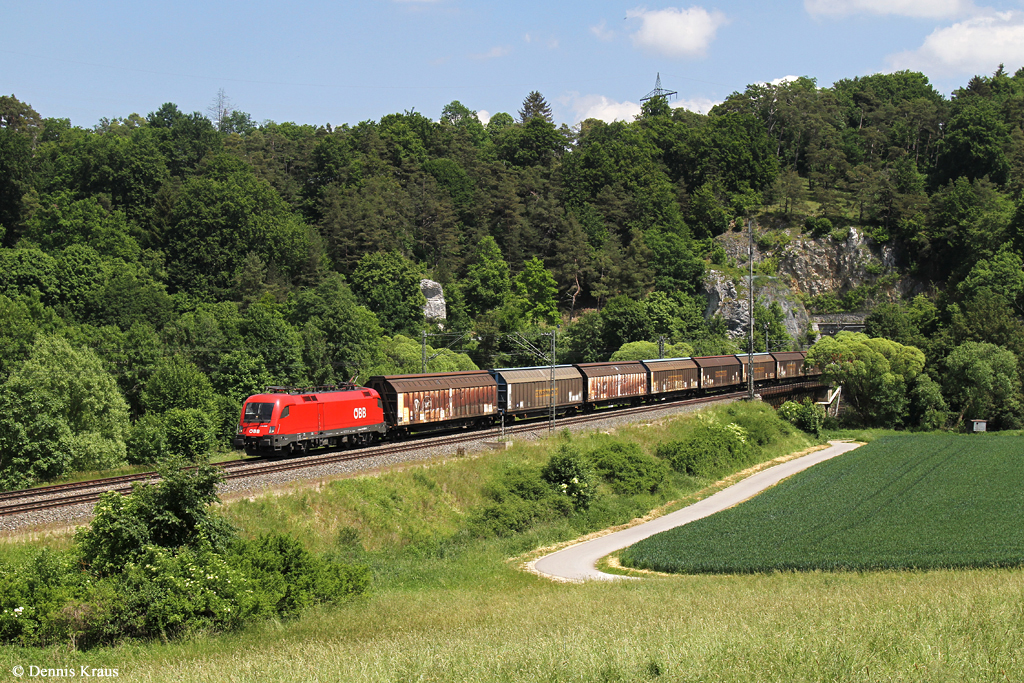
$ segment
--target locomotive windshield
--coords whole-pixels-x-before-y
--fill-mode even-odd
[[[270,403],[251,402],[246,404],[243,416],[243,422],[270,422],[272,413],[275,403]]]

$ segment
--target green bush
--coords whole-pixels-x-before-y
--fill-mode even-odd
[[[175,549],[148,545],[133,554],[134,559],[103,578],[82,570],[80,553],[43,550],[21,566],[0,566],[0,642],[29,646],[52,646],[71,642],[74,647],[85,648],[130,639],[164,639],[235,629],[256,617],[290,617],[315,604],[337,602],[367,590],[370,569],[311,554],[294,539],[276,534],[251,541],[236,541],[227,552],[217,552],[209,542]]]
[[[484,494],[496,502],[501,502],[511,497],[516,497],[533,501],[540,500],[553,493],[553,488],[542,479],[540,467],[522,464],[510,464],[505,467],[500,476],[485,485]]]
[[[681,440],[664,443],[658,447],[657,455],[668,461],[676,471],[693,476],[704,477],[712,477],[720,472],[746,462],[750,453],[745,430],[735,423],[723,424],[702,420],[691,433]]]
[[[778,410],[778,416],[789,422],[803,431],[820,436],[825,420],[825,409],[806,398],[803,403],[791,401],[785,402]]]
[[[725,417],[742,427],[745,431],[748,443],[753,446],[761,447],[773,444],[792,433],[792,429],[788,427],[786,423],[778,419],[776,412],[770,405],[762,402],[737,402],[726,407],[724,413]]]
[[[836,227],[835,229],[831,230],[830,235],[833,240],[840,242],[846,241],[850,237],[851,231],[849,226],[845,226],[843,227]]]
[[[503,500],[487,504],[476,510],[470,515],[469,524],[470,529],[479,536],[495,535],[505,537],[525,531],[538,522],[553,518],[555,511],[549,501],[528,500],[513,495]],[[572,511],[571,503],[563,497],[560,498],[565,502],[566,513]]]
[[[571,501],[556,491],[553,486],[542,478],[541,468],[520,464],[512,464],[505,467],[501,474],[485,486],[483,494],[491,500],[470,514],[469,528],[480,536],[495,535],[504,537],[527,530],[536,523],[568,515],[574,510]]]
[[[643,452],[639,445],[632,443],[612,443],[598,449],[590,455],[597,474],[609,483],[614,493],[622,495],[633,495],[641,493],[652,493],[657,490],[667,477],[669,468],[666,463]]]
[[[223,476],[221,471],[207,464],[185,470],[181,459],[172,458],[164,462],[159,469],[161,479],[158,483],[138,485],[130,496],[125,497],[115,492],[106,492],[94,508],[94,518],[91,524],[78,530],[74,535],[82,553],[83,563],[100,576],[118,573],[128,562],[136,561],[149,545],[173,548],[211,543],[218,549],[234,534],[225,521],[211,511],[209,506],[217,500],[217,486]]]
[[[73,554],[44,549],[20,566],[0,565],[0,642],[24,645],[46,645],[66,642],[66,630],[61,627],[61,612],[70,598],[81,591],[86,584],[87,576],[77,569]]]
[[[830,234],[833,230],[833,224],[828,218],[822,217],[808,217],[805,221],[805,232],[810,232],[813,238],[819,238]]]
[[[723,266],[728,262],[728,256],[724,248],[719,243],[712,242],[711,246],[708,253],[708,257],[711,262],[716,265]]]
[[[174,408],[165,412],[163,417],[167,448],[169,452],[183,457],[191,462],[197,462],[208,454],[213,444],[213,426],[206,411],[196,408]]]
[[[369,568],[361,565],[350,565],[312,554],[295,539],[281,534],[272,534],[250,541],[238,540],[232,546],[229,558],[232,565],[242,570],[253,582],[251,611],[262,616],[293,616],[315,604],[337,602],[352,595],[364,592],[369,584]]]
[[[238,627],[257,611],[254,590],[262,587],[258,577],[246,577],[245,572],[229,565],[226,559],[209,545],[173,550],[152,546],[145,547],[137,562],[128,563],[119,574],[108,579],[116,588],[119,599],[112,612],[109,630],[120,637],[139,638],[172,638],[207,630],[221,631]],[[92,632],[85,635],[89,642],[102,642],[105,634]]]
[[[791,236],[786,232],[779,230],[772,230],[757,234],[755,240],[759,249],[766,251],[777,250],[786,247],[791,241]]]
[[[131,429],[126,443],[128,462],[132,464],[149,464],[157,462],[168,454],[167,437],[163,419],[160,415],[148,413],[135,422]]]
[[[542,478],[554,486],[556,490],[566,495],[572,501],[574,509],[581,510],[586,509],[591,503],[596,493],[593,468],[588,459],[571,444],[562,444],[542,469],[541,474]]]
[[[755,267],[758,274],[774,277],[778,275],[779,258],[776,256],[765,258],[758,262]]]
[[[241,408],[241,402],[227,396],[218,394],[213,397],[211,403],[212,427],[215,439],[223,443],[228,443],[236,434],[239,424]]]
[[[845,310],[844,304],[836,294],[832,292],[826,292],[810,298],[807,303],[807,308],[813,312],[821,314],[836,313]]]

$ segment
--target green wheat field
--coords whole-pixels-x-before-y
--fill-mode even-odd
[[[1008,567],[1024,564],[1024,444],[1019,437],[938,435],[887,436],[844,456],[809,469],[740,506],[644,540],[621,553],[625,566],[674,573],[745,573],[796,570],[867,570]]]

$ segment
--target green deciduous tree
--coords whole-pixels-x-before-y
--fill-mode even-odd
[[[8,488],[22,486],[37,480],[49,480],[74,470],[95,470],[113,467],[125,463],[125,440],[128,430],[128,407],[113,377],[105,371],[99,358],[89,349],[74,349],[64,338],[42,335],[37,338],[29,359],[16,368],[0,388],[0,485]]]
[[[601,312],[602,326],[602,333],[601,338],[606,349],[610,350],[619,349],[625,342],[649,341],[653,335],[653,327],[651,320],[643,303],[634,300],[624,295],[620,295],[611,299]]]
[[[910,394],[910,406],[909,423],[912,427],[923,430],[935,430],[944,428],[949,418],[948,405],[942,393],[942,387],[926,373],[922,372],[916,380]]]
[[[384,337],[382,341],[382,364],[368,371],[369,375],[412,374],[423,372],[423,350],[422,341],[401,335],[396,335],[392,338]],[[466,371],[479,369],[467,355],[447,348],[435,348],[428,344],[425,349],[426,357],[426,372],[431,373]]]
[[[175,354],[160,360],[146,383],[141,396],[141,402],[148,412],[162,413],[172,409],[197,409],[208,410],[213,397],[213,390],[208,377],[192,363]]]
[[[230,292],[233,274],[249,252],[255,252],[266,264],[273,264],[285,276],[298,277],[308,268],[312,241],[310,229],[291,210],[270,185],[256,177],[250,168],[240,161],[222,155],[210,161],[203,169],[203,175],[190,177],[185,180],[168,219],[171,228],[162,236],[168,258],[168,274],[173,287],[179,290],[223,296]]]
[[[0,294],[0,348],[3,352],[0,356],[0,381],[4,380],[13,368],[28,358],[38,333],[43,332],[51,333],[61,326],[61,322],[52,309],[46,307],[37,300],[21,297],[12,299]]]
[[[361,258],[351,276],[351,288],[361,304],[376,314],[383,330],[390,335],[400,331],[413,331],[423,323],[426,300],[420,288],[421,275],[415,264],[396,251],[368,253]]]
[[[925,357],[919,349],[881,338],[871,338],[861,333],[840,332],[836,337],[826,337],[818,341],[808,352],[807,363],[821,367],[824,378],[833,383],[843,385],[843,395],[866,424],[890,427],[902,425],[909,407],[908,391],[924,367]]]
[[[302,353],[303,345],[300,332],[286,319],[283,307],[272,302],[267,296],[263,299],[249,306],[238,326],[242,344],[248,353],[259,355],[264,359],[267,371],[276,383],[296,385],[305,381],[306,369]]]
[[[213,444],[214,425],[208,408],[172,408],[162,415],[167,450],[170,454],[184,458],[188,463],[198,463],[206,458]]]
[[[686,343],[670,344],[665,344],[663,354],[659,356],[660,348],[658,343],[646,341],[637,341],[624,344],[610,356],[609,361],[646,360],[660,358],[672,358],[689,357],[693,355],[693,347]]]
[[[472,315],[477,315],[498,307],[505,302],[511,291],[511,281],[508,263],[504,259],[494,237],[486,236],[480,242],[475,262],[469,268],[462,289]]]
[[[958,98],[956,110],[948,122],[943,139],[940,144],[933,175],[933,182],[938,186],[961,177],[974,180],[986,177],[998,184],[1004,184],[1008,178],[1009,164],[1005,152],[1010,143],[1009,132],[994,107],[988,102],[976,97]]]
[[[103,208],[96,196],[76,200],[70,192],[44,196],[39,198],[37,208],[26,218],[23,236],[49,252],[73,244],[87,244],[103,255],[119,257],[127,261],[139,260],[140,250],[135,238],[131,234],[131,227],[124,213],[118,210],[109,211]]]
[[[524,315],[528,321],[537,322],[543,322],[551,325],[555,324],[558,318],[557,301],[557,285],[553,277],[539,258],[535,257],[524,263],[523,270],[514,278],[515,294],[522,300]]]
[[[974,419],[986,419],[991,421],[994,427],[1004,429],[1020,428],[1024,423],[1024,406],[1021,395],[1021,383],[1018,372],[1018,360],[1012,352],[993,344],[968,341],[954,348],[945,361],[946,370],[943,376],[944,393],[957,417],[957,424]]]
[[[341,276],[335,275],[326,278],[316,287],[302,291],[295,298],[288,315],[295,325],[301,325],[305,359],[312,378],[319,382],[344,381],[359,377],[366,379],[368,370],[380,364],[382,331],[375,314],[359,304]]]
[[[601,312],[592,310],[584,313],[569,324],[559,341],[560,355],[565,358],[565,362],[597,362],[606,360],[611,350],[606,350],[602,340],[602,325]]]

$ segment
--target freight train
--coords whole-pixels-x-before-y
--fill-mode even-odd
[[[372,376],[364,387],[352,384],[310,388],[274,387],[245,399],[233,445],[249,452],[305,453],[312,448],[364,445],[384,438],[403,438],[413,434],[461,428],[484,428],[500,422],[548,414],[551,409],[552,375],[554,371],[554,407],[558,415],[574,414],[598,408],[704,396],[739,389],[748,382],[748,365],[752,365],[755,387],[795,382],[821,374],[819,369],[805,365],[805,352],[777,352],[740,355],[594,363],[445,373]]]

